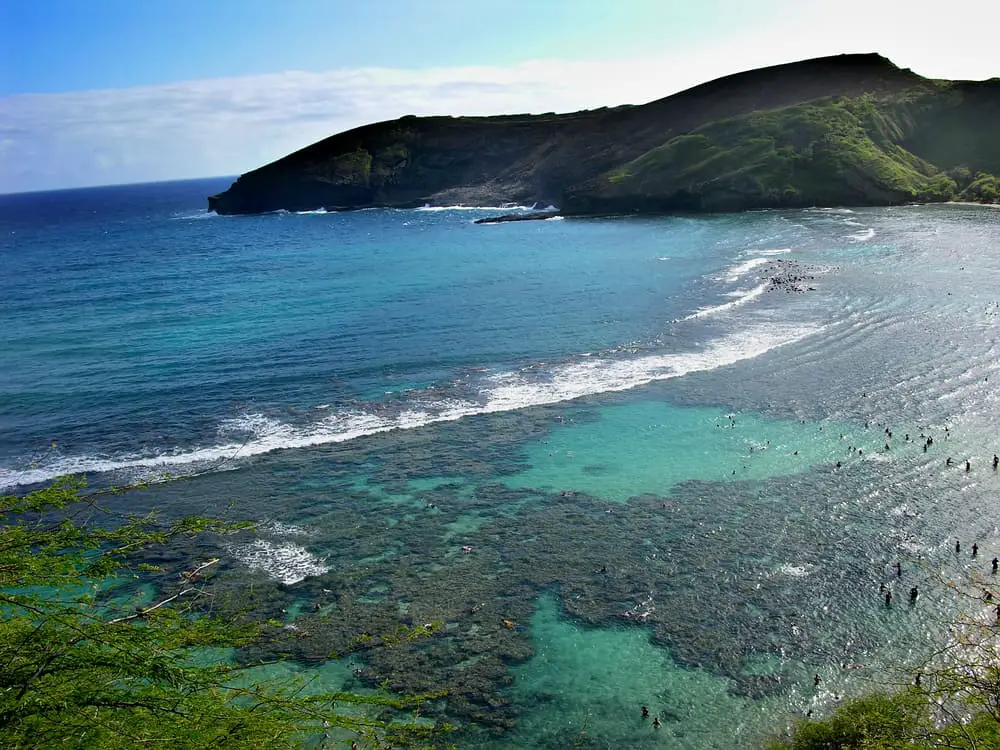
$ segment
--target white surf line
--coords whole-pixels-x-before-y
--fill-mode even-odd
[[[434,206],[426,205],[412,210],[424,212],[459,211],[506,211],[510,212],[517,211],[530,211],[535,210],[533,206],[516,205],[504,206],[468,206],[462,205]]]
[[[845,238],[857,243],[869,241],[874,238],[876,233],[874,228],[868,228],[866,229],[849,235]]]
[[[731,365],[805,338],[822,330],[820,326],[771,324],[752,327],[711,342],[702,350],[616,360],[594,357],[555,367],[544,381],[536,379],[534,371],[501,373],[485,380],[480,403],[456,400],[417,404],[393,418],[362,412],[339,412],[302,428],[255,414],[244,418],[251,427],[251,437],[242,442],[232,441],[209,447],[152,456],[125,456],[115,460],[85,456],[64,458],[52,464],[24,470],[0,469],[0,488],[45,482],[59,475],[144,470],[163,472],[191,464],[213,469],[212,465],[283,450],[335,444],[392,431],[411,429],[475,416],[553,404],[608,392],[621,392],[654,382]],[[227,421],[223,426],[228,432],[237,425]]]
[[[748,303],[765,293],[769,286],[769,282],[765,282],[750,290],[733,300],[719,305],[700,309],[695,312],[676,320],[675,322],[681,322],[704,317],[715,314],[725,312]]]
[[[759,266],[764,265],[770,262],[768,258],[764,257],[755,257],[735,265],[727,269],[723,278],[727,283],[733,283],[739,280],[740,278]]]

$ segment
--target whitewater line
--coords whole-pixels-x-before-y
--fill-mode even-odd
[[[544,380],[538,380],[535,373],[522,371],[500,373],[484,379],[480,402],[454,399],[423,404],[419,403],[391,418],[361,411],[339,412],[302,428],[257,414],[221,423],[220,431],[249,428],[251,435],[246,440],[156,456],[124,456],[113,460],[86,456],[64,458],[51,464],[22,470],[0,469],[0,489],[45,482],[59,475],[124,471],[164,472],[170,468],[193,465],[208,470],[218,470],[210,464],[231,462],[237,453],[240,459],[282,450],[340,443],[397,430],[406,430],[476,416],[554,404],[603,393],[618,392],[693,373],[712,370],[752,358],[815,334],[822,327],[807,325],[776,324],[756,326],[709,343],[703,350],[617,360],[589,357],[554,368]]]

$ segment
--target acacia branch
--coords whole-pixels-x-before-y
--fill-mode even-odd
[[[110,620],[105,624],[114,624],[133,620],[142,617],[159,608],[175,600],[184,595],[194,592],[199,592],[199,589],[193,588],[187,588],[174,595],[163,600],[156,604],[149,607],[140,609],[139,611],[131,615],[121,617]]]

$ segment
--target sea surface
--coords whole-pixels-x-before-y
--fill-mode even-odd
[[[257,530],[175,553],[221,556],[212,586],[291,625],[282,670],[315,680],[315,687],[366,691],[381,683],[408,694],[447,690],[423,712],[460,725],[451,741],[468,748],[749,748],[810,712],[820,716],[845,696],[908,683],[957,614],[986,611],[974,594],[1000,550],[1000,477],[990,464],[1000,448],[1000,210],[969,205],[818,209],[691,217],[566,219],[475,226],[473,219],[511,210],[443,208],[221,217],[205,211],[205,197],[230,183],[222,179],[0,196],[0,491],[18,493],[65,473],[86,475],[92,487],[153,480],[152,486],[109,499],[116,512],[204,513],[259,521]],[[440,622],[439,635],[410,645],[358,651],[357,636]]]

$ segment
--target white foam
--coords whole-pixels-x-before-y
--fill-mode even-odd
[[[726,270],[724,280],[728,283],[737,282],[740,278],[759,266],[767,264],[770,261],[765,257],[755,257],[735,265]]]
[[[219,215],[215,211],[209,210],[200,210],[198,211],[175,215],[171,217],[171,220],[200,220],[213,218],[217,218]]]
[[[246,413],[239,416],[226,419],[221,422],[217,429],[220,436],[233,435],[245,435],[253,437],[260,437],[282,432],[287,429],[287,425],[275,419],[256,413]]]
[[[808,563],[801,565],[795,565],[791,563],[784,563],[778,567],[776,572],[782,575],[795,578],[799,578],[808,577],[814,568],[814,565]]]
[[[322,575],[330,570],[325,561],[313,555],[304,548],[293,544],[277,544],[262,539],[258,539],[246,544],[233,545],[228,548],[228,552],[252,570],[261,570],[272,578],[286,585],[291,585],[299,582],[310,576]]]
[[[849,235],[845,238],[857,243],[869,241],[875,237],[875,232],[874,228],[868,228],[866,229]]]
[[[602,393],[623,391],[653,382],[727,366],[812,335],[821,329],[815,326],[769,324],[753,326],[709,343],[698,351],[647,355],[621,359],[584,355],[579,360],[549,368],[532,368],[485,377],[476,401],[458,399],[414,401],[406,411],[394,416],[360,411],[338,411],[303,425],[288,424],[256,413],[225,421],[219,428],[222,443],[150,456],[124,455],[113,459],[93,456],[57,457],[50,462],[24,470],[0,468],[0,488],[44,482],[60,475],[105,472],[127,472],[131,480],[154,477],[185,467],[186,472],[237,468],[239,459],[280,450],[346,442],[361,437],[461,419],[465,417],[547,405]],[[246,435],[242,440],[228,437],[233,434]],[[733,306],[740,299],[721,307]]]
[[[268,521],[260,526],[259,530],[275,536],[285,537],[286,536],[308,536],[311,532],[303,527],[278,521]]]
[[[317,215],[331,213],[324,208],[318,208],[320,209],[298,211],[294,212],[297,215]]]
[[[504,373],[493,376],[484,412],[494,412],[561,402],[599,393],[623,391],[654,382],[719,368],[759,356],[770,350],[802,339],[821,330],[814,326],[775,325],[753,327],[710,343],[702,350],[682,353],[653,355],[621,360],[589,359],[555,368],[544,382],[538,382],[518,373]]]
[[[774,256],[778,255],[785,254],[792,252],[792,248],[777,248],[773,249],[769,249],[756,251],[758,255],[763,256]]]
[[[533,206],[514,205],[498,206],[471,206],[461,205],[439,206],[431,206],[427,204],[414,210],[418,211],[429,212],[454,211],[493,211],[491,212],[505,211],[509,212],[516,211],[529,211],[534,210]]]
[[[728,311],[746,304],[760,296],[768,289],[769,283],[765,282],[750,290],[740,293],[740,295],[731,301],[718,305],[701,309],[678,320],[685,321],[704,317]]]

